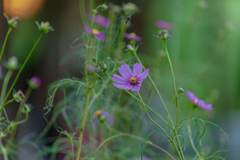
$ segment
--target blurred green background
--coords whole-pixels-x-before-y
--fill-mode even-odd
[[[240,138],[239,134],[240,130],[240,112],[239,108],[240,96],[240,78],[239,74],[240,60],[239,30],[240,22],[240,0],[213,0],[209,1],[193,0],[150,0],[148,1],[140,0],[125,1],[115,0],[110,2],[120,5],[128,2],[132,2],[139,6],[140,12],[133,15],[131,21],[131,26],[127,32],[133,32],[142,37],[142,43],[139,48],[139,55],[142,59],[146,67],[150,68],[150,73],[155,79],[166,102],[170,101],[174,93],[169,65],[166,57],[163,51],[163,44],[152,35],[157,35],[159,30],[155,25],[155,20],[163,20],[171,23],[175,26],[171,30],[172,36],[167,43],[169,52],[173,65],[177,86],[182,87],[185,91],[189,90],[196,94],[199,98],[213,104],[213,111],[206,111],[199,109],[194,113],[194,117],[200,117],[207,120],[210,120],[219,125],[227,134],[230,141],[230,151],[227,159],[240,159]],[[22,18],[17,27],[10,35],[4,55],[5,61],[10,56],[14,55],[18,57],[19,61],[23,62],[37,38],[39,34],[35,21],[49,21],[55,30],[45,35],[41,41],[22,75],[16,87],[23,90],[27,87],[25,79],[37,75],[43,80],[43,85],[40,90],[34,92],[29,101],[33,104],[34,109],[30,116],[31,120],[21,127],[29,132],[33,131],[40,132],[46,123],[42,117],[44,112],[42,109],[45,105],[48,85],[55,80],[65,76],[66,71],[76,77],[82,77],[80,69],[76,69],[72,64],[84,63],[71,58],[64,63],[60,63],[62,58],[68,54],[79,52],[81,49],[74,49],[73,41],[82,35],[83,30],[83,26],[80,14],[78,1],[49,0],[44,2],[42,7],[33,15],[26,18]],[[180,114],[182,118],[188,115],[191,108],[191,103],[185,94],[178,97],[181,110]],[[0,44],[2,44],[8,27],[4,17],[0,15]],[[3,4],[1,1],[0,11],[3,13]],[[20,130],[19,137],[25,133]],[[107,10],[101,14],[107,16]],[[15,109],[7,109],[13,112],[13,118]],[[214,138],[216,132],[210,132]],[[103,0],[96,3],[101,4],[105,2]],[[87,3],[85,11],[89,11]],[[56,131],[52,130],[53,135]]]

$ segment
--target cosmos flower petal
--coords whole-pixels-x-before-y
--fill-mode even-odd
[[[133,65],[133,76],[136,77],[142,73],[142,67],[141,63],[136,63],[134,64]]]
[[[90,30],[89,26],[85,25],[84,28],[89,34]]]
[[[142,38],[141,37],[136,35],[134,39],[137,41],[141,41]]]
[[[197,100],[199,101],[195,104],[198,106],[206,110],[212,110],[212,105],[210,104],[206,104],[204,100]]]
[[[187,95],[190,100],[194,103],[196,103],[194,101],[199,99],[192,93],[193,92],[187,91]]]
[[[141,86],[139,83],[138,85],[136,85],[132,87],[132,91],[139,91]]]
[[[112,126],[114,122],[114,117],[112,115],[108,115],[106,118],[107,121],[109,126]]]
[[[116,88],[128,90],[132,89],[132,85],[128,84],[118,84],[112,83]]]
[[[147,77],[149,72],[149,69],[147,69],[138,77],[138,81],[141,81]]]
[[[116,82],[117,83],[123,84],[127,84],[128,80],[127,79],[116,74],[114,74],[112,80]]]
[[[129,66],[125,63],[125,64],[120,67],[119,68],[119,73],[125,78],[130,80],[130,79],[132,76],[132,72]]]
[[[101,32],[100,32],[97,34],[94,35],[99,38],[101,41],[105,41],[105,35]]]

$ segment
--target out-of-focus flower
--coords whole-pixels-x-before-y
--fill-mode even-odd
[[[207,9],[208,7],[208,3],[204,0],[202,0],[198,2],[198,7],[201,9]]]
[[[110,25],[110,20],[109,19],[104,17],[100,15],[95,15],[94,19],[94,23],[98,24],[104,27],[109,27]],[[88,14],[87,17],[87,19],[91,21],[93,16],[90,14]]]
[[[129,14],[129,12],[137,12],[138,10],[137,4],[136,6],[134,3],[128,2],[130,3],[124,4],[123,5],[123,12],[124,10],[125,14]]]
[[[39,31],[44,32],[42,33],[47,33],[51,31],[54,31],[53,27],[49,25],[51,24],[48,22],[44,22],[42,21],[40,25],[36,20],[36,23],[38,27]]]
[[[164,40],[170,40],[167,38],[171,37],[171,34],[167,31],[169,30],[163,30],[159,31],[159,34],[158,34],[161,39]]]
[[[109,3],[109,8],[114,12],[117,14],[121,12],[121,7],[112,3]]]
[[[33,89],[37,89],[41,86],[42,82],[40,78],[37,76],[35,76],[31,78],[28,82],[29,87]]]
[[[106,40],[105,39],[105,35],[101,32],[96,29],[92,29],[92,30],[86,25],[85,24],[84,28],[86,31],[86,32],[90,33],[90,34],[95,36],[101,40],[102,41]]]
[[[22,102],[23,101],[25,97],[24,93],[20,90],[19,89],[16,93],[14,90],[13,97],[15,100],[15,101],[20,102]]]
[[[188,91],[187,90],[187,95],[190,100],[197,106],[202,108],[203,109],[208,110],[212,110],[212,104],[206,104],[204,100],[201,100],[196,97],[192,92]]]
[[[20,20],[18,16],[15,16],[9,19],[10,18],[6,15],[8,14],[3,13],[5,14],[3,14],[6,18],[10,28],[15,28],[16,27],[19,20]]]
[[[32,109],[32,106],[30,104],[26,104],[25,102],[24,106],[23,106],[21,111],[24,113],[27,112],[29,113]]]
[[[109,125],[112,126],[114,121],[114,117],[108,114],[106,111],[102,110],[97,110],[94,114],[93,119],[94,121],[98,120],[103,123],[105,122],[105,119]]]
[[[129,66],[125,62],[125,64],[118,68],[119,72],[122,76],[122,77],[116,74],[114,74],[112,80],[116,82],[117,83],[113,83],[114,86],[118,88],[123,89],[135,91],[139,91],[143,80],[148,76],[149,69],[146,69],[143,73],[142,71],[142,67],[141,63],[135,63],[133,66],[133,73],[131,70]],[[118,83],[120,84],[115,84]]]
[[[102,10],[107,10],[108,8],[109,7],[105,4],[101,4],[103,5],[100,5],[100,8],[104,9]]]
[[[162,28],[168,29],[172,29],[173,28],[173,24],[171,23],[159,20],[156,21],[156,26]]]
[[[98,65],[97,68],[93,65],[92,64],[88,64],[87,70],[91,73],[95,73],[93,72],[98,73],[99,73],[101,69],[100,65],[99,67]]]
[[[18,59],[14,56],[13,56],[9,58],[8,63],[8,68],[11,70],[16,70],[18,67]]]
[[[138,47],[132,46],[130,43],[129,45],[128,43],[127,48],[126,50],[130,53],[135,54],[133,53],[137,52]]]
[[[136,41],[141,41],[142,38],[134,33],[134,32],[129,33],[131,34],[128,33],[124,33],[124,37],[131,40],[132,39]]]

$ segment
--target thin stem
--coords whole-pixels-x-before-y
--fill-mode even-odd
[[[177,96],[179,94],[176,94],[172,99],[169,105],[167,115],[168,113],[168,123],[170,123],[169,120],[170,113],[169,115],[171,105],[173,101]]]
[[[14,98],[10,100],[5,103],[0,107],[2,107],[0,111],[1,112],[4,107],[8,104],[16,100],[15,98]]]
[[[167,113],[168,110],[167,107],[166,107],[162,97],[158,89],[152,79],[150,75],[148,75],[148,77],[150,81],[154,87],[163,105]],[[179,148],[183,159],[185,159],[184,155],[182,151],[182,150],[178,136],[176,136],[176,138],[178,145]],[[144,70],[145,70],[145,68],[138,56],[136,52],[134,54],[139,63],[141,63]],[[174,128],[175,128],[175,126],[172,119],[170,115],[169,116],[169,117],[173,127]],[[174,133],[176,134],[176,130],[174,129]]]
[[[86,65],[85,63],[86,80],[88,86],[88,72],[87,67],[88,55],[89,45],[91,33],[88,33],[87,43],[86,46],[85,61]],[[93,15],[90,28],[90,32],[91,32],[93,25],[95,14],[93,14]]]
[[[8,71],[4,79],[1,93],[1,97],[0,101],[2,101],[0,103],[2,103],[4,99],[4,95],[5,96],[8,84],[9,81],[13,73],[13,70],[8,70]]]
[[[8,156],[6,148],[4,147],[2,143],[2,139],[0,139],[0,148],[1,148],[4,159],[4,160],[8,160]]]
[[[84,0],[79,0],[79,6],[80,14],[82,21],[84,25],[87,25],[87,21],[86,17],[85,10]]]
[[[200,153],[198,151],[193,141],[191,130],[191,117],[192,113],[195,108],[196,107],[193,107],[189,114],[189,116],[188,116],[190,120],[189,119],[188,126],[188,130],[190,142],[193,149],[196,153],[200,160],[201,158]]]
[[[72,160],[74,160],[74,149],[73,138],[71,136],[70,140],[71,146],[72,156]]]
[[[164,40],[164,44],[165,50],[169,63],[171,71],[173,82],[174,89],[175,91],[175,95],[177,95],[178,92],[177,91],[175,80],[174,72],[173,69],[171,61],[167,48],[166,44],[166,40]],[[177,98],[176,96],[176,100],[177,113],[176,126],[178,124],[179,114],[179,110]]]
[[[28,56],[24,62],[16,77],[9,90],[7,93],[7,95],[6,95],[4,100],[3,103],[5,102],[10,94],[16,83],[20,75],[26,64],[30,58],[32,54],[40,40],[43,34],[43,32],[42,32],[39,37],[35,44],[34,45]],[[2,108],[1,106],[0,111],[2,111],[3,107]]]
[[[112,132],[114,132],[120,134],[124,134],[124,135],[132,138],[144,143],[146,143],[160,150],[165,153],[169,156],[174,160],[176,159],[168,152],[164,149],[158,146],[150,141],[143,138],[139,136],[134,135],[126,133],[123,133],[114,129],[107,124],[105,122],[104,124],[107,128],[108,129]]]
[[[3,54],[6,44],[8,37],[12,29],[13,28],[9,27],[6,35],[4,41],[1,51],[0,56],[0,62],[1,60],[1,59],[3,55]]]
[[[87,114],[89,109],[88,105],[91,91],[91,89],[88,89],[87,94],[87,98],[84,111],[81,125],[79,136],[79,142],[78,147],[76,160],[79,160],[81,151],[82,141],[84,128],[86,121]]]
[[[22,112],[21,113],[23,105],[26,103],[32,91],[33,90],[29,87],[25,93],[25,97],[23,102],[20,103],[17,113],[15,118],[15,122],[18,122],[20,120]],[[18,127],[16,124],[15,126],[12,130],[11,134],[9,138],[10,141],[13,141]],[[10,144],[9,142],[8,144]]]

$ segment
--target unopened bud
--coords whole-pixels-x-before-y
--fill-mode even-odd
[[[14,70],[17,69],[18,63],[18,59],[14,56],[10,58],[9,57],[8,63],[8,67],[10,70]]]
[[[21,111],[24,113],[27,112],[29,113],[32,109],[32,106],[28,104],[25,103]]]
[[[164,40],[168,40],[168,37],[172,37],[171,36],[168,31],[169,30],[163,30],[159,31],[159,34],[158,34],[160,38],[162,38]]]
[[[51,27],[49,22],[44,22],[42,21],[40,25],[36,20],[36,23],[38,27],[39,31],[44,32],[42,33],[47,33],[54,30],[52,26]]]
[[[42,82],[40,78],[37,76],[35,76],[31,78],[28,82],[29,87],[33,89],[37,89],[41,86]]]
[[[19,89],[16,93],[14,90],[13,97],[16,101],[17,102],[22,102],[23,101],[25,97],[24,93],[20,90]]]
[[[92,12],[92,14],[95,14],[93,15],[97,14],[97,9],[93,9]]]
[[[183,88],[179,88],[178,91],[178,93],[183,93],[184,92]]]

